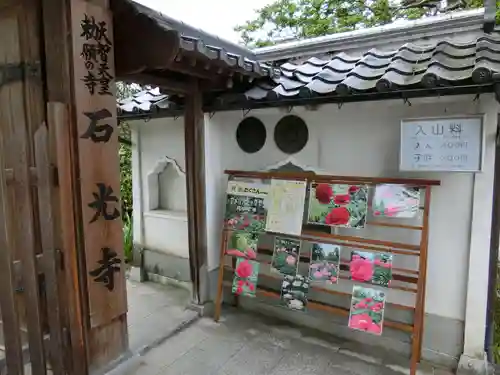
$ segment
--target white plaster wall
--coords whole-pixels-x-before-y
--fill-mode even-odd
[[[177,201],[174,208],[178,211],[150,210],[148,206],[149,198],[149,193],[147,184],[148,176],[165,156],[176,161],[181,169],[185,172],[184,133],[183,119],[163,118],[165,119],[153,119],[148,121],[140,120],[131,122],[132,140],[133,193],[134,207],[134,243],[140,246],[184,258],[188,258],[187,213],[177,210],[187,205]],[[185,189],[185,184],[178,181],[174,184],[160,184],[164,189],[169,186],[176,189]],[[186,191],[175,192],[176,197],[181,200],[186,198]],[[160,192],[160,195],[166,196],[165,192]]]
[[[494,103],[489,95],[482,95],[479,100],[473,101],[473,96],[419,99],[411,99],[411,107],[400,100],[345,104],[340,108],[336,105],[323,105],[316,111],[309,111],[302,107],[293,109],[292,113],[299,115],[305,120],[309,128],[309,141],[306,147],[293,157],[301,164],[319,168],[335,175],[369,176],[376,177],[407,177],[441,179],[441,186],[433,188],[430,221],[428,273],[426,296],[426,312],[449,318],[464,320],[465,315],[468,273],[473,186],[474,178],[472,174],[458,173],[400,173],[398,169],[400,125],[400,119],[415,117],[478,114],[485,111],[485,102]],[[252,110],[249,115],[259,117],[264,123],[268,132],[265,146],[256,154],[248,155],[240,150],[235,139],[236,128],[243,116],[242,111],[217,113],[210,119],[206,118],[206,147],[208,239],[209,250],[208,259],[209,270],[218,267],[220,243],[220,225],[222,221],[225,186],[227,180],[223,173],[224,169],[259,170],[288,158],[275,145],[273,138],[274,125],[285,113],[278,109]],[[414,300],[413,294],[390,290],[389,301],[412,305]],[[483,228],[476,228],[475,236],[489,238],[489,226],[483,224]],[[492,163],[487,163],[487,170],[481,174],[482,179],[492,178]],[[494,134],[496,123],[489,116],[489,135]],[[490,136],[486,146],[488,156],[495,145]],[[492,210],[483,213],[483,223],[487,224]],[[415,241],[415,235],[407,235],[406,242]],[[487,257],[488,249],[481,247],[482,255]],[[487,268],[477,271],[487,275]],[[405,266],[411,261],[404,260]],[[497,110],[493,103],[489,106]]]

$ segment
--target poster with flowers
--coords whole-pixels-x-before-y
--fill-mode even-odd
[[[312,282],[320,282],[328,284],[337,284],[339,275],[340,255],[341,247],[338,245],[319,243],[313,243],[311,251],[311,261],[309,269],[309,276]]]
[[[291,275],[285,275],[281,287],[281,300],[283,305],[293,310],[305,311],[307,304],[307,297],[309,289],[309,279],[301,275],[289,276]]]
[[[233,280],[232,292],[237,295],[241,295],[251,297],[255,297],[256,290],[258,278],[259,269],[260,265],[258,262],[240,258],[237,261],[235,272]]]
[[[349,266],[350,276],[351,280],[365,282],[386,287],[390,285],[392,278],[392,265],[393,255],[388,253],[374,253],[358,251],[353,251],[351,254],[351,258]]]
[[[286,275],[296,275],[298,267],[299,256],[300,250],[301,241],[299,240],[279,237],[275,237],[273,255],[271,265],[271,271],[273,272],[280,273]]]
[[[261,235],[257,232],[243,231],[233,231],[228,241],[227,246],[225,254],[227,255],[244,258],[248,259],[253,260],[257,258],[257,250],[259,235]]]
[[[341,184],[313,183],[310,187],[308,219],[309,224],[354,228],[363,228],[366,222],[368,194],[368,185],[351,185]]]
[[[376,185],[372,206],[373,216],[397,218],[414,218],[418,213],[420,202],[420,193],[418,188],[412,188],[402,185],[388,184]]]
[[[270,181],[257,180],[245,181],[229,180],[227,189],[225,219],[225,228],[235,230],[243,230],[251,232],[263,232],[265,225],[267,212],[266,203],[270,185]]]
[[[348,324],[349,328],[366,332],[377,335],[382,335],[386,296],[385,292],[370,288],[366,288],[358,285],[354,285],[353,288],[350,312]]]

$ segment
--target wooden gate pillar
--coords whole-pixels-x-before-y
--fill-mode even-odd
[[[60,227],[68,288],[68,299],[71,346],[75,374],[96,370],[116,359],[128,349],[126,290],[122,233],[118,149],[118,133],[116,115],[113,29],[111,15],[106,1],[62,0],[43,0],[44,30],[49,117],[48,127],[53,141],[54,163],[58,166],[60,213]]]

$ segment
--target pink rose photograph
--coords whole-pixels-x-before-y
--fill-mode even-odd
[[[370,288],[366,288],[358,285],[354,285],[353,288],[348,327],[352,329],[362,331],[376,335],[381,335],[383,330],[384,311],[385,307],[386,296],[385,292]]]
[[[300,249],[301,241],[299,240],[280,237],[276,237],[274,243],[274,247],[273,256],[271,264],[271,271],[282,274],[287,275],[295,276],[297,272],[298,266]]]
[[[351,254],[351,259],[349,264],[350,280],[369,283],[385,287],[389,287],[392,279],[392,254],[386,253],[376,253],[357,251],[353,251]]]
[[[312,282],[318,282],[328,284],[338,284],[340,257],[340,253],[341,247],[338,245],[319,243],[313,243],[311,251],[311,260],[309,268],[309,276]]]

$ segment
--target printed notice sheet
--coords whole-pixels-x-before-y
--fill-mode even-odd
[[[268,213],[266,223],[266,231],[286,234],[297,235],[301,235],[305,203],[306,191],[307,186],[306,181],[293,181],[272,179],[268,199]]]

